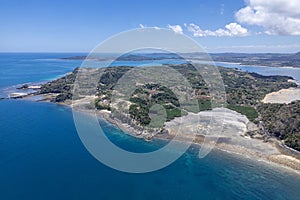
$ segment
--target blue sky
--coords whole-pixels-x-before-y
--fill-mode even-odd
[[[247,1],[239,0],[215,0],[155,1],[119,1],[115,0],[81,1],[64,1],[53,0],[49,1],[35,0],[0,0],[0,52],[88,52],[103,40],[117,33],[142,26],[149,27],[173,27],[175,31],[186,34],[194,39],[209,52],[295,52],[300,51],[300,17],[299,11],[291,11],[300,1],[294,0],[251,0]]]

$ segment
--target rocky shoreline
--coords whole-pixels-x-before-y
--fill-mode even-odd
[[[274,138],[272,138],[266,141],[262,138],[255,137],[255,138],[248,136],[246,132],[254,129],[248,124],[252,124],[246,117],[234,111],[227,109],[231,115],[236,116],[233,127],[231,122],[227,122],[227,125],[236,130],[229,129],[225,126],[226,133],[231,132],[236,134],[221,136],[213,148],[245,158],[248,158],[252,160],[259,160],[282,168],[300,174],[300,153],[286,146],[280,141]],[[151,132],[151,133],[146,131],[142,132],[133,127],[128,124],[124,123],[117,119],[111,117],[111,112],[106,110],[95,110],[81,109],[80,107],[76,107],[76,104],[86,102],[83,100],[72,102],[70,99],[69,101],[57,103],[64,106],[68,106],[77,111],[89,114],[96,114],[98,118],[106,121],[116,126],[125,132],[125,133],[137,138],[147,141],[154,139],[169,141],[173,139],[176,133],[173,129],[177,126],[173,124],[180,119],[184,119],[183,122],[187,126],[191,125],[191,119],[186,116],[174,119],[166,124],[167,133],[161,134]],[[204,135],[197,134],[192,143],[201,146],[204,140]],[[49,102],[57,94],[43,94],[39,101]],[[209,116],[208,111],[203,111],[198,114],[204,116]],[[25,99],[30,98],[35,94],[31,94],[21,97]],[[181,135],[186,134],[188,137],[190,129],[186,128],[185,133],[181,133]],[[184,139],[177,142],[183,142],[186,140]]]
[[[248,89],[257,92],[257,87],[264,88],[264,82],[272,86],[274,81],[279,81],[278,86],[273,88],[273,91],[279,88],[287,88],[293,83],[288,83],[287,77],[264,77],[257,74],[247,74],[243,72],[230,70],[224,68],[223,71],[225,79],[231,85],[230,92],[232,105],[238,105],[225,108],[217,108],[221,117],[224,111],[227,115],[224,124],[221,118],[216,117],[215,121],[218,121],[220,126],[224,126],[223,131],[221,135],[211,135],[209,136],[219,138],[215,146],[218,149],[256,159],[260,159],[293,169],[299,173],[300,169],[300,153],[289,148],[281,141],[269,135],[264,135],[260,132],[265,132],[267,131],[258,126],[253,119],[257,118],[254,108],[245,106],[247,98],[242,101],[236,94],[235,85],[231,80],[241,80],[237,76],[253,82],[255,84],[252,80],[256,78],[260,80],[260,84],[256,87],[250,85]],[[199,131],[199,127],[204,132],[208,129],[207,125],[211,116],[211,111],[206,109],[196,114],[187,112],[186,115],[174,116],[168,120],[163,127],[164,131],[157,129],[146,129],[133,122],[127,123],[125,121],[111,115],[107,97],[113,84],[111,80],[114,76],[122,74],[123,71],[119,72],[118,70],[129,70],[129,67],[120,69],[118,68],[109,68],[102,81],[99,87],[103,87],[100,91],[104,92],[103,94],[91,95],[85,95],[72,101],[71,89],[75,79],[78,69],[61,78],[40,86],[33,86],[25,85],[17,89],[22,90],[22,94],[10,97],[11,98],[31,98],[37,95],[41,97],[36,101],[47,101],[64,105],[71,106],[73,109],[87,113],[96,113],[98,117],[104,119],[110,123],[117,126],[128,134],[149,141],[154,138],[158,139],[167,140],[173,139],[176,134],[176,129],[179,125],[183,127],[184,133],[180,133],[182,138],[191,137],[193,131]],[[193,142],[201,146],[205,135],[197,132]],[[150,88],[143,88],[145,93],[164,94],[163,92],[156,88],[156,90]],[[127,103],[139,103],[143,99],[136,98],[134,102]],[[36,92],[30,93],[26,93],[26,89],[32,89]],[[177,102],[163,102],[161,103],[170,104],[174,104],[172,110]],[[284,89],[285,90],[297,90],[297,88]],[[92,105],[91,102],[96,102],[97,99],[98,104]],[[200,115],[202,121],[196,121]],[[249,99],[253,98],[253,94],[250,93]],[[266,93],[265,98],[273,93]],[[260,94],[262,100],[264,96]],[[182,120],[182,124],[177,120]],[[180,68],[185,66],[176,66]],[[164,96],[169,98],[173,96]],[[240,103],[233,104],[236,101]],[[186,73],[191,71],[183,71]]]
[[[228,117],[236,116],[235,121],[237,126],[232,126],[232,122],[225,123],[226,133],[231,132],[238,134],[226,135],[220,136],[218,141],[214,147],[219,150],[239,156],[244,158],[248,158],[252,160],[259,160],[291,171],[300,174],[300,153],[295,151],[294,153],[280,141],[274,138],[267,141],[263,139],[252,138],[247,135],[249,120],[244,116],[234,111],[229,110],[230,114]],[[179,121],[179,117],[167,123],[166,128],[169,133],[161,134],[154,134],[140,131],[131,126],[111,117],[111,112],[109,111],[86,110],[78,109],[68,103],[63,105],[71,106],[75,110],[86,113],[96,114],[98,118],[103,119],[124,131],[125,133],[137,138],[148,141],[155,139],[169,141],[173,139],[176,133],[176,132],[171,129],[176,129],[176,125],[172,124],[175,121]],[[204,135],[196,135],[192,143],[201,146],[204,140]],[[186,126],[190,126],[187,121],[191,122],[191,119],[184,116],[183,122]],[[189,135],[189,128],[184,127],[185,132],[181,133],[181,137],[184,134]],[[208,111],[203,111],[198,114],[204,116],[209,116]],[[177,142],[183,142],[187,140],[184,139]],[[240,129],[240,132],[236,132],[237,129]],[[243,119],[244,123],[241,123],[241,119]]]

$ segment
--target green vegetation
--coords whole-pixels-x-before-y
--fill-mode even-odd
[[[218,67],[222,77],[227,95],[227,107],[244,115],[251,121],[255,123],[261,121],[262,126],[273,136],[285,141],[286,144],[292,148],[300,150],[300,115],[299,102],[294,102],[290,104],[262,104],[261,101],[267,94],[285,88],[294,87],[297,85],[287,81],[291,77],[281,76],[262,76],[255,73],[250,73],[228,68]],[[187,114],[187,112],[195,112],[195,109],[189,109],[189,101],[185,102],[186,105],[181,105],[177,97],[173,92],[174,88],[182,92],[186,92],[186,88],[179,88],[176,86],[169,88],[153,83],[148,83],[143,85],[139,85],[126,103],[129,109],[128,114],[123,113],[120,109],[113,115],[122,121],[132,125],[141,126],[146,126],[154,128],[160,127],[164,124],[160,122],[168,121]],[[96,95],[95,108],[99,110],[114,110],[111,106],[111,97],[118,80],[128,71],[134,67],[122,66],[124,67],[110,67],[97,71],[94,69],[83,69],[87,72],[90,72],[98,82],[95,86],[96,90],[96,94],[92,91],[83,91],[82,95]],[[210,94],[207,85],[197,70],[190,64],[183,64],[179,65],[168,65],[172,68],[183,75],[189,82],[192,88],[191,98],[197,102],[199,106],[197,111],[209,110],[212,108]],[[73,72],[63,77],[48,83],[42,86],[40,92],[42,94],[54,93],[58,95],[50,101],[57,102],[62,102],[73,98],[72,93],[74,82],[79,69],[75,69]],[[98,79],[97,76],[100,71],[102,75]],[[90,79],[82,79],[84,81]]]
[[[78,72],[78,68],[75,68],[72,73],[70,73],[63,77],[50,82],[45,84],[41,86],[40,94],[45,94],[54,93],[59,95],[54,99],[50,100],[53,102],[64,102],[65,100],[72,99],[72,92],[71,92]]]
[[[282,76],[264,76],[254,73],[249,73],[237,70],[226,68],[220,68],[220,72],[222,76],[225,85],[227,97],[227,103],[230,105],[256,106],[264,98],[266,94],[285,88],[296,87],[296,84],[286,81],[293,78]]]
[[[255,108],[253,107],[248,106],[232,105],[227,105],[227,108],[233,110],[242,114],[246,116],[247,116],[247,117],[250,121],[254,122],[255,120],[258,116],[258,114]]]
[[[214,61],[240,63],[244,65],[256,65],[260,66],[283,67],[287,66],[296,67],[300,67],[300,52],[293,54],[267,53],[256,53],[252,54],[246,53],[220,53],[210,54],[210,55]],[[156,54],[141,55],[135,55],[129,54],[121,56],[116,60],[123,61],[137,61],[150,60],[173,59],[183,59],[182,57],[172,53],[154,53]],[[112,58],[106,58],[100,59],[96,57],[76,56],[72,57],[63,58],[61,59],[74,60],[94,59],[101,60],[108,60]],[[203,53],[188,53],[184,55],[187,57],[197,60],[197,59],[202,60],[203,58]]]
[[[212,107],[211,102],[210,100],[200,99],[198,99],[199,111],[211,110]]]
[[[286,138],[284,139],[284,143],[288,146],[296,150],[300,151],[300,136],[298,135],[288,134]]]
[[[285,144],[292,148],[296,149],[296,150],[300,151],[300,101],[296,101],[289,104],[262,104],[257,107],[258,110],[261,115],[261,120],[264,122],[265,126],[269,133],[278,138],[285,141]]]
[[[148,125],[151,121],[149,114],[150,108],[155,105],[162,105],[166,110],[166,120],[169,121],[177,117],[182,116],[182,113],[186,113],[181,108],[178,100],[173,92],[169,89],[163,86],[156,84],[145,84],[137,89],[133,94],[133,96],[130,100],[131,104],[129,110],[131,117],[136,120],[139,124],[144,125]]]
[[[300,65],[300,52],[293,54],[289,54],[267,53],[252,54],[244,53],[227,53],[213,54],[211,55],[214,61],[229,62],[240,63],[244,65],[256,65],[261,66],[282,67],[288,66],[295,67],[299,67]]]
[[[96,99],[95,102],[95,108],[99,110],[109,110],[110,112],[111,109],[108,103],[106,103],[106,104],[101,102],[100,99]]]
[[[132,67],[128,67],[124,66],[126,67],[110,67],[106,68],[104,72],[102,74],[100,78],[99,83],[98,91],[101,92],[106,92],[106,90],[112,90],[115,85],[120,78],[128,71],[131,69],[132,69]]]

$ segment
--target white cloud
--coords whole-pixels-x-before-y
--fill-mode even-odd
[[[221,28],[214,31],[208,30],[203,30],[197,25],[192,23],[188,25],[187,24],[188,31],[192,32],[194,37],[214,36],[220,37],[223,36],[246,36],[249,34],[247,29],[236,23],[231,23],[225,26],[225,29],[221,29]]]
[[[273,35],[300,35],[300,1],[298,0],[253,0],[246,0],[247,6],[239,10],[235,15],[237,19],[240,23],[245,23],[245,24],[262,26],[265,30],[265,33]]]
[[[154,26],[152,27],[141,24],[139,24],[139,27],[142,28],[153,28],[157,30],[160,30],[161,28],[157,26]]]
[[[179,25],[168,25],[168,29],[169,28],[175,32],[175,33],[179,34],[183,34],[183,30],[181,26]]]
[[[252,52],[259,53],[276,53],[280,52],[285,53],[294,53],[299,51],[300,45],[300,44],[279,44],[277,45],[241,45],[227,46],[223,46],[211,47],[207,49],[208,51],[216,53],[221,52],[230,52],[249,53],[254,53]]]

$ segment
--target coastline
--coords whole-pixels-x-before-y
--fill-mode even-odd
[[[265,65],[260,64],[258,65],[249,64],[237,63],[238,64],[240,65],[238,66],[245,67],[254,67],[252,66],[259,67],[263,67],[278,68],[293,69],[300,69],[300,67],[290,66],[271,66],[267,64]]]
[[[266,138],[258,134],[251,136],[247,134],[248,131],[252,131],[253,126],[252,126],[247,117],[234,111],[230,110],[233,120],[228,119],[230,126],[235,126],[235,129],[227,129],[227,135],[220,137],[215,147],[220,150],[239,155],[242,157],[248,157],[254,160],[261,160],[295,170],[298,173],[300,173],[300,156],[296,158],[294,154],[290,152],[282,142],[278,140]],[[153,138],[163,140],[170,140],[174,138],[174,134],[171,129],[177,126],[173,124],[171,127],[168,127],[168,133],[160,134],[156,132],[141,131],[132,125],[130,125],[110,116],[110,112],[103,110],[101,111],[97,110],[96,112],[90,108],[85,108],[85,106],[95,99],[95,96],[83,96],[85,97],[74,101],[68,100],[56,104],[68,106],[81,112],[90,113],[96,113],[97,117],[103,119],[119,128],[128,134],[134,137],[149,141]],[[37,96],[42,97],[36,101],[49,101],[58,95],[58,93],[48,93],[40,95],[37,93],[35,94],[29,94],[25,96],[21,96],[20,98],[29,98]],[[198,134],[194,139],[193,143],[201,146],[205,134],[201,135]],[[183,129],[185,133],[179,133],[185,137],[192,131],[186,127]],[[198,126],[197,122],[188,125],[192,127]],[[200,114],[206,113],[209,117],[208,111],[202,111]],[[186,124],[185,125],[194,120],[185,120]],[[175,122],[178,118],[176,118],[169,122]],[[185,142],[184,138],[178,142]]]
[[[249,64],[249,63],[250,62],[238,60],[240,61],[235,60],[229,61],[224,61],[224,59],[219,59],[218,57],[214,58],[216,56],[212,54],[208,54],[211,58],[211,60],[208,60],[198,59],[195,57],[187,57],[186,61],[210,62],[212,61],[216,63],[235,64],[240,66],[244,66],[247,67],[247,66],[264,67],[284,68],[300,69],[300,67],[296,65],[284,65],[281,63],[276,64],[278,65],[272,65],[272,63],[268,63],[258,62],[263,60],[254,60],[252,61],[256,63]],[[102,61],[106,62],[107,61],[113,61],[114,59],[109,57],[107,58],[96,58],[98,57],[93,58],[88,56],[76,56],[72,57],[58,58],[60,60],[79,60]],[[142,58],[134,60],[131,57],[130,60],[137,61],[142,61],[153,60],[150,58]],[[166,57],[161,57],[157,59],[155,60],[165,60],[170,58]],[[126,57],[125,59],[121,59],[118,61],[128,61],[128,57],[126,60]],[[186,59],[179,58],[175,58],[179,60],[184,60]],[[172,58],[170,59],[174,59],[174,58]]]
[[[239,134],[241,138],[239,139],[244,139],[250,142],[248,146],[244,146],[240,144],[233,144],[227,141],[224,137],[220,137],[219,140],[214,147],[215,149],[235,155],[241,158],[245,158],[249,159],[253,161],[259,161],[263,162],[272,166],[278,167],[283,169],[300,175],[300,154],[298,151],[299,157],[298,157],[288,151],[291,151],[280,141],[274,138],[267,141],[265,141],[262,139],[254,138],[250,138],[246,133],[248,129],[243,134]],[[149,133],[141,133],[141,131],[135,129],[135,128],[116,119],[113,119],[110,115],[110,111],[104,110],[93,110],[81,109],[75,106],[69,102],[64,103],[58,103],[61,105],[67,106],[77,111],[82,112],[86,114],[95,114],[99,118],[106,121],[122,130],[124,133],[136,138],[140,139],[146,142],[149,142],[153,139],[160,140],[169,141],[174,138],[174,134],[170,133],[166,134],[161,134],[149,135]],[[201,147],[204,137],[203,135],[197,135],[194,139],[193,144]],[[260,144],[257,146],[250,146],[254,144]],[[184,140],[181,140],[177,142],[184,142]],[[258,151],[257,148],[262,148]],[[188,133],[186,130],[184,134]],[[242,114],[236,113],[238,115]]]
[[[294,155],[291,155],[286,152],[282,151],[282,148],[287,148],[283,145],[279,150],[278,144],[282,143],[278,141],[271,141],[265,142],[266,146],[271,146],[279,152],[277,154],[263,155],[258,153],[252,149],[243,147],[244,146],[230,144],[225,142],[217,142],[214,148],[222,151],[255,161],[259,160],[271,165],[283,168],[289,171],[294,172],[300,175],[300,159],[294,157]],[[124,132],[124,133],[137,138],[142,139],[146,141],[150,141],[132,127],[117,120],[111,118],[108,112],[104,111],[105,112],[100,112],[96,111],[97,116],[116,126]],[[152,137],[155,139],[167,141],[170,141],[174,137],[169,134],[158,134]],[[196,136],[193,142],[194,145],[201,147],[203,140],[203,136]],[[253,138],[248,138],[254,142],[263,142],[262,140]],[[181,140],[177,142],[185,142]]]
[[[214,148],[220,151],[235,155],[241,158],[246,158],[255,161],[263,162],[273,167],[277,167],[290,172],[300,175],[300,153],[294,150],[287,147],[280,141],[275,138],[271,138],[266,141],[262,138],[256,137],[251,137],[247,135],[248,127],[249,123],[247,123],[246,128],[243,134],[238,134],[242,139],[246,139],[246,141],[250,141],[254,144],[259,143],[263,145],[263,152],[257,151],[257,147],[253,146],[244,146],[240,144],[233,144],[228,142],[228,138],[224,137],[220,137]],[[54,104],[65,106],[80,112],[87,114],[96,114],[96,116],[102,120],[104,120],[122,130],[124,133],[136,138],[140,139],[146,142],[150,142],[153,139],[157,140],[170,141],[175,135],[171,133],[157,134],[142,133],[138,130],[128,124],[123,123],[117,119],[113,119],[110,115],[110,111],[104,110],[93,110],[83,109],[79,107],[76,107],[76,103],[74,104],[71,100],[64,102]],[[47,102],[51,103],[50,98],[55,94],[48,94],[46,95],[39,95],[38,100],[33,100],[40,102]],[[203,135],[197,135],[194,139],[192,144],[196,145],[200,148],[203,141],[204,137]],[[31,100],[32,94],[22,99]],[[81,104],[87,100],[80,99]],[[236,113],[237,115],[242,116],[241,114],[231,111]],[[171,122],[177,119],[182,118],[180,117],[171,121]],[[184,134],[189,133],[186,130]],[[177,142],[184,142],[184,138],[183,140]],[[199,113],[207,112],[208,111],[203,111]],[[246,119],[248,118],[244,116]]]

